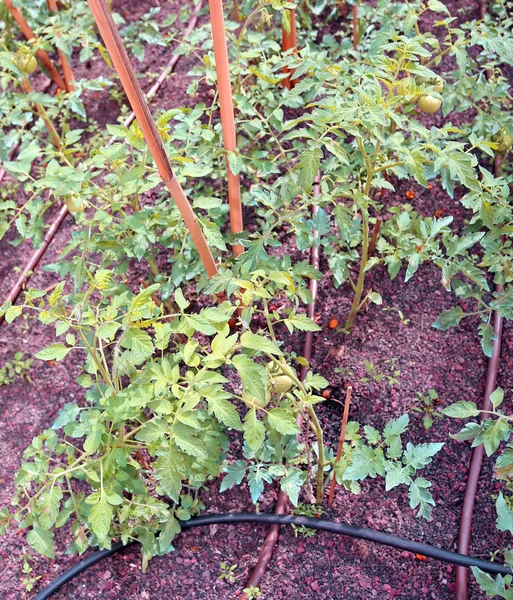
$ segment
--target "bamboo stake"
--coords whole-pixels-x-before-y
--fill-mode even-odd
[[[144,96],[105,0],[88,0],[88,2],[104,42],[138,122],[150,151],[154,159],[159,172],[182,216],[205,267],[208,277],[212,277],[218,272],[217,267],[198,220],[182,189],[175,176],[153,120],[146,100]]]
[[[228,160],[229,152],[237,153],[237,143],[232,90],[230,78],[230,70],[226,39],[226,34],[223,10],[222,0],[209,0],[212,33],[219,95],[220,112],[227,171],[228,187],[228,195],[230,210],[230,225],[232,233],[236,234],[243,231],[243,220],[240,187],[240,176],[233,173]],[[233,244],[233,251],[237,257],[245,250],[241,244]]]
[[[63,73],[64,80],[66,88],[66,91],[70,92],[74,90],[75,86],[72,82],[74,81],[74,77],[72,69],[69,63],[65,54],[61,49],[57,49]],[[47,4],[48,8],[51,12],[58,12],[58,8],[56,0],[47,0]]]
[[[284,53],[289,50],[298,48],[297,46],[296,13],[295,8],[288,11],[290,16],[290,28],[288,33],[282,25],[282,52]],[[283,80],[283,84],[287,89],[291,89],[295,84],[292,79],[294,73],[293,69],[284,68],[284,72],[289,75]]]
[[[343,416],[340,435],[338,445],[336,459],[334,466],[340,461],[342,453],[343,446],[345,439],[349,412],[349,408],[351,401],[352,386],[348,386],[346,393],[346,395]],[[335,490],[336,482],[336,477],[334,472],[331,483],[328,501],[329,506],[331,506],[333,502]]]
[[[41,49],[36,52],[36,54],[46,68],[49,74],[52,79],[61,90],[66,90],[66,85],[51,59],[45,50]],[[23,33],[27,40],[34,39],[36,37],[34,33],[19,10],[12,5],[12,0],[4,0],[4,3]]]

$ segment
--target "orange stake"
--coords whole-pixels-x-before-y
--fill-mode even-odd
[[[73,83],[74,77],[72,69],[68,61],[66,56],[62,50],[58,49],[58,53],[63,73],[65,85],[68,92],[72,91],[76,88]],[[47,5],[50,11],[57,12],[58,8],[56,0],[47,0]]]
[[[345,401],[341,431],[339,439],[335,465],[340,461],[344,442],[345,438],[347,425],[349,412],[349,408],[351,400],[352,387],[348,386],[346,393],[346,397]],[[328,501],[329,506],[331,506],[333,502],[336,482],[336,477],[334,472],[331,483]]]
[[[231,170],[228,159],[228,152],[237,153],[237,144],[232,91],[230,77],[230,70],[226,39],[226,34],[223,10],[222,0],[209,0],[212,33],[218,85],[220,110],[224,147],[226,155],[228,186],[228,194],[230,210],[230,224],[232,233],[237,234],[243,231],[243,221],[240,188],[240,176],[234,174]],[[233,251],[237,257],[245,250],[241,244],[233,244]]]
[[[198,220],[180,185],[175,176],[162,142],[155,125],[146,100],[144,96],[105,0],[88,0],[88,2],[104,42],[129,101],[160,174],[179,210],[202,260],[208,277],[212,277],[218,272],[217,267]]]
[[[46,68],[49,74],[52,79],[61,90],[66,90],[66,86],[64,81],[46,51],[39,49],[36,54]],[[12,0],[4,0],[4,3],[23,33],[27,40],[34,39],[36,37],[34,33],[19,10],[12,5]]]
[[[289,50],[297,48],[297,36],[296,25],[295,10],[288,10],[290,17],[290,29],[288,33],[282,25],[282,52],[284,53]],[[289,75],[283,80],[283,84],[287,89],[291,89],[295,84],[292,79],[294,71],[287,68],[283,71]]]

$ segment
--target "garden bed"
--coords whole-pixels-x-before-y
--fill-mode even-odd
[[[315,334],[312,368],[328,380],[332,398],[318,408],[327,446],[336,449],[343,407],[333,400],[343,401],[347,384],[354,386],[350,418],[380,429],[391,419],[410,413],[410,438],[414,443],[445,442],[443,450],[426,469],[426,477],[433,481],[432,492],[437,505],[429,522],[417,519],[409,506],[407,493],[400,487],[386,493],[383,481],[364,482],[360,497],[338,488],[333,506],[325,511],[326,517],[455,550],[470,455],[470,444],[457,442],[448,437],[459,429],[455,421],[436,417],[428,432],[423,425],[423,415],[410,409],[424,406],[417,396],[435,389],[439,397],[434,406],[437,411],[460,399],[480,403],[485,385],[487,364],[473,319],[466,319],[458,327],[442,332],[431,327],[441,311],[453,306],[452,296],[441,289],[439,270],[425,264],[410,282],[405,284],[403,271],[393,282],[381,267],[371,272],[368,283],[383,296],[383,306],[372,305],[358,316],[351,337],[328,325],[332,318],[343,322],[352,300],[348,287],[334,288],[331,276],[322,278],[316,311],[322,331]],[[262,597],[276,600],[310,598],[358,600],[364,599],[453,599],[455,587],[454,567],[400,551],[325,533],[306,538],[285,527],[261,586]],[[174,541],[175,552],[151,560],[147,573],[141,573],[139,548],[132,546],[97,564],[54,595],[57,600],[74,598],[140,600],[169,597],[178,600],[236,598],[245,586],[265,538],[266,528],[252,525],[213,526],[184,533]],[[0,502],[7,506],[13,491],[13,477],[32,438],[53,423],[63,404],[77,401],[84,392],[74,379],[81,373],[79,357],[69,356],[63,362],[34,361],[29,371],[31,381],[22,378],[0,388]],[[485,558],[504,542],[504,534],[496,533],[494,498],[504,484],[493,481],[493,461],[485,458],[477,499],[470,554]],[[0,327],[0,362],[8,362],[18,350],[28,357],[54,342],[54,329],[28,317]],[[460,226],[468,216],[459,203],[436,186],[431,190],[404,182],[386,196],[389,204],[405,204],[407,191],[413,190],[415,198],[407,200],[426,217],[445,207]],[[2,597],[8,600],[34,597],[23,589],[21,551],[25,547],[24,536],[12,529],[0,541]],[[220,494],[218,480],[199,493],[209,513],[254,511],[247,485]],[[154,104],[160,108],[190,105],[203,98],[190,99],[185,92],[193,60],[182,58]],[[80,559],[62,553],[69,539],[63,530],[57,536],[55,561],[33,555],[31,576],[41,576],[34,589],[39,589]],[[23,263],[29,246],[10,247],[8,235],[1,243],[0,297],[5,296],[15,279],[14,267]],[[512,325],[505,323],[499,377],[503,390],[513,388],[513,356]],[[40,264],[54,263],[69,240],[75,225],[72,217],[68,215]],[[99,101],[86,102],[87,111],[102,124],[115,122],[118,108],[102,91]],[[160,72],[170,58],[163,48],[149,52],[140,71]],[[114,9],[133,21],[148,9],[147,2],[113,2]],[[38,268],[29,284],[42,290],[55,282],[55,276]],[[287,336],[283,327],[284,348],[301,352],[302,335]],[[236,566],[234,584],[219,579],[222,562]],[[277,491],[270,489],[259,506],[260,511],[273,511]],[[142,274],[136,265],[128,278],[128,286],[137,290]],[[179,8],[178,2],[164,4],[159,20]],[[469,592],[472,600],[486,598],[473,581]],[[240,449],[240,439],[234,438],[230,449],[235,457]],[[77,78],[87,75],[84,66],[76,63]],[[321,258],[321,271],[328,272],[327,260]],[[287,253],[287,234],[283,231],[281,240]],[[208,89],[201,93],[208,103]]]

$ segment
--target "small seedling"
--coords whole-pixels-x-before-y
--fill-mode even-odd
[[[24,378],[31,384],[32,380],[28,372],[33,360],[28,358],[24,360],[22,351],[18,351],[14,356],[13,360],[7,363],[2,367],[0,369],[0,387],[12,383],[17,377]]]
[[[323,515],[323,510],[320,506],[313,504],[298,504],[297,508],[293,512],[294,515],[309,517],[319,518]],[[295,537],[299,537],[300,535],[307,538],[315,536],[317,532],[316,530],[303,526],[292,525],[294,532]]]
[[[28,577],[33,572],[33,568],[31,567],[30,562],[33,556],[23,551],[19,558],[23,562],[22,573],[27,576],[22,579],[22,584],[28,592],[32,591],[36,582],[42,577],[40,576],[35,576]]]
[[[256,598],[260,598],[262,595],[260,589],[257,587],[251,585],[243,590],[249,600],[253,600]]]
[[[402,325],[406,326],[410,323],[410,319],[406,318],[405,318],[404,314],[400,309],[393,307],[384,307],[383,310],[385,311],[392,312],[396,312],[399,317],[400,320]]]
[[[225,580],[232,584],[236,581],[235,571],[238,565],[236,564],[231,565],[223,561],[220,564],[220,568],[221,572],[219,576],[218,575],[218,580]]]
[[[392,375],[388,375],[379,371],[372,361],[364,360],[364,365],[368,376],[360,378],[360,382],[368,382],[372,380],[379,384],[385,378],[387,382],[391,386],[399,383],[400,370],[396,368],[396,358],[392,358],[384,361],[386,363],[390,363],[392,371]]]
[[[426,430],[429,430],[432,426],[435,418],[441,417],[442,415],[436,408],[440,401],[437,391],[433,389],[429,389],[426,395],[419,392],[417,392],[418,399],[417,402],[422,405],[420,406],[411,407],[413,411],[424,414],[423,419],[423,425]]]

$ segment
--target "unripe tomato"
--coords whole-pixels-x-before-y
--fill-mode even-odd
[[[507,154],[513,145],[513,138],[506,129],[502,129],[496,139],[498,145],[497,152],[504,155]]]
[[[27,74],[31,74],[37,69],[38,63],[37,59],[33,56],[23,54],[16,57],[16,63],[18,67],[22,72]]]
[[[287,375],[280,375],[272,376],[270,380],[271,387],[273,392],[279,394],[283,394],[289,391],[293,384],[293,380]]]
[[[68,196],[65,201],[68,209],[70,213],[75,214],[75,213],[84,212],[84,205],[82,199],[77,196]]]
[[[244,402],[248,408],[264,408],[268,405],[271,400],[271,392],[268,388],[266,395],[266,398],[264,402],[248,393],[244,392],[242,396]]]
[[[436,79],[435,87],[435,91],[439,93],[440,93],[443,91],[444,85],[444,81],[442,77],[438,75]]]
[[[423,95],[418,99],[417,104],[418,108],[423,112],[428,114],[432,114],[438,111],[442,105],[442,101],[432,96],[428,95]]]

